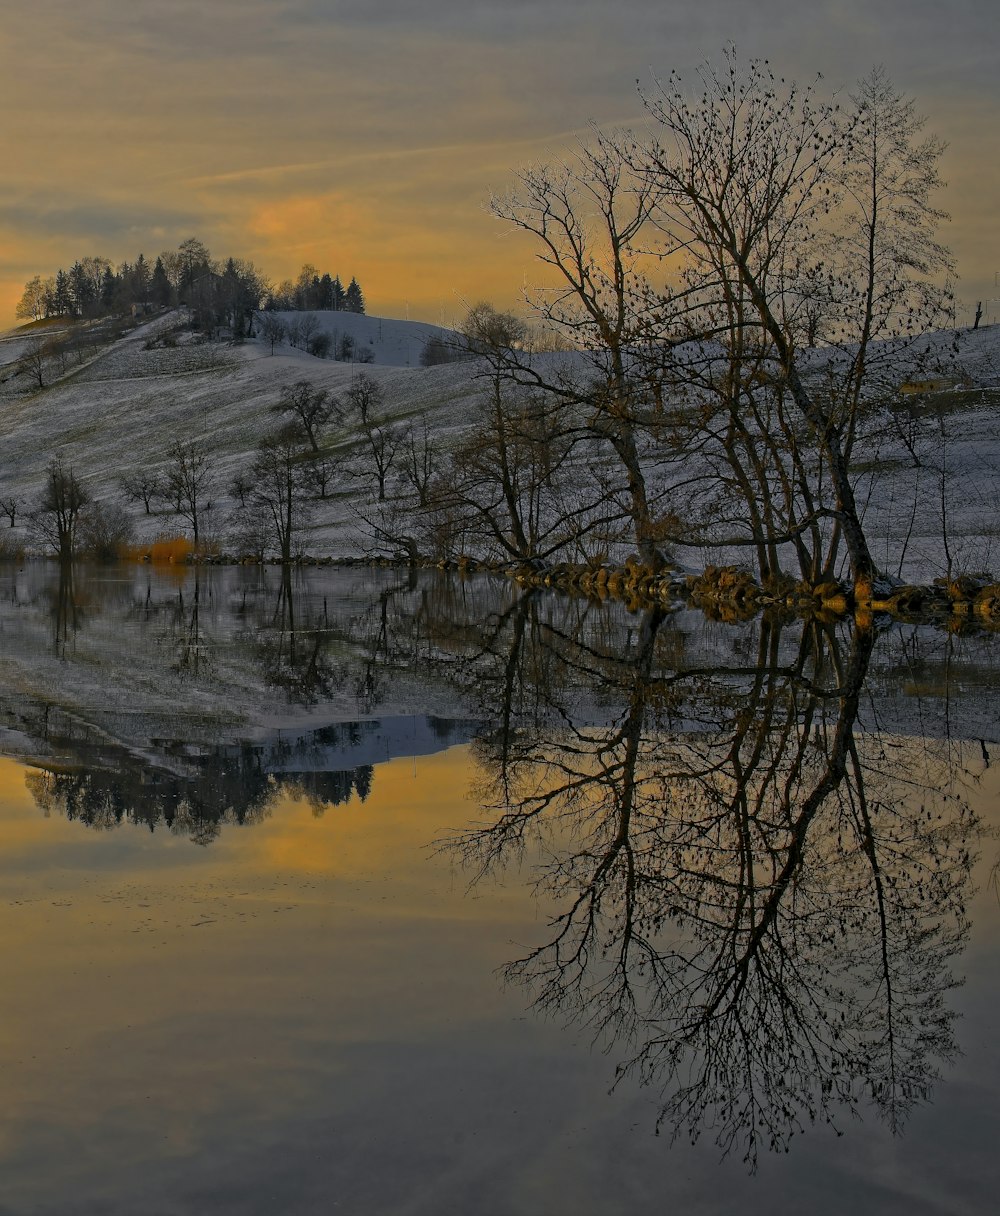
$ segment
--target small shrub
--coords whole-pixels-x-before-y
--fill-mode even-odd
[[[24,557],[24,544],[20,537],[7,535],[0,533],[0,562],[21,562]]]
[[[100,562],[114,562],[128,557],[134,544],[135,528],[131,516],[120,503],[95,501],[87,506],[82,513],[78,527],[78,549],[83,555]]]
[[[310,339],[308,347],[308,352],[312,355],[319,358],[329,358],[332,347],[332,338],[329,333],[319,332]]]
[[[431,336],[423,347],[419,359],[421,366],[427,367],[459,361],[469,358],[468,352],[460,348],[455,341],[449,342],[437,336]]]

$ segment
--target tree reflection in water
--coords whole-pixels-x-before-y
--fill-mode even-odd
[[[280,797],[304,799],[318,818],[328,807],[345,804],[355,797],[364,803],[371,789],[373,770],[369,764],[342,771],[304,769],[274,772],[273,764],[309,760],[309,754],[340,743],[341,728],[330,727],[312,733],[296,746],[237,744],[207,749],[198,755],[178,753],[173,772],[120,752],[91,758],[101,763],[68,771],[32,770],[24,779],[37,804],[46,814],[55,812],[94,829],[111,829],[126,823],[146,826],[152,831],[160,827],[206,846],[216,839],[225,825],[252,825],[265,820]]]
[[[313,705],[329,698],[344,675],[326,651],[325,636],[329,626],[325,602],[321,614],[297,618],[291,569],[284,566],[269,628],[253,633],[253,641],[266,682],[284,693],[290,704]]]
[[[929,1092],[938,1068],[957,1048],[948,990],[963,939],[976,821],[966,796],[966,746],[907,725],[920,698],[898,696],[901,678],[939,704],[953,677],[935,640],[913,635],[914,653],[894,654],[895,641],[819,623],[712,626],[689,614],[628,617],[618,608],[518,591],[512,584],[395,572],[307,577],[205,572],[179,591],[61,580],[58,593],[16,594],[4,605],[6,637],[23,642],[28,686],[41,684],[54,646],[69,675],[67,703],[13,696],[5,720],[61,764],[30,779],[38,803],[98,827],[130,822],[167,826],[207,844],[225,823],[254,823],[285,788],[308,797],[316,808],[368,794],[373,769],[346,760],[371,723],[341,723],[263,744],[221,743],[193,719],[176,722],[155,697],[134,716],[117,708],[148,667],[216,710],[251,688],[262,704],[388,715],[432,708],[487,722],[474,745],[484,820],[448,841],[477,876],[538,852],[538,881],[561,908],[547,936],[506,969],[544,1011],[586,1025],[621,1060],[620,1069],[660,1088],[662,1128],[696,1137],[706,1128],[726,1152],[740,1150],[752,1168],[761,1148],[784,1149],[806,1127],[874,1104],[894,1130]],[[107,706],[94,701],[89,676],[105,636],[115,652]],[[877,729],[879,703],[905,712],[894,732]],[[972,647],[961,676],[993,660]]]
[[[618,1075],[635,1074],[662,1093],[658,1128],[695,1139],[707,1128],[725,1153],[738,1149],[753,1169],[761,1148],[786,1151],[797,1133],[872,1103],[894,1130],[930,1091],[939,1064],[955,1052],[951,962],[962,946],[976,818],[956,784],[954,745],[864,732],[857,725],[874,634],[812,623],[791,639],[777,622],[764,622],[748,662],[686,667],[676,662],[680,643],[659,611],[645,615],[630,653],[605,647],[592,630],[561,631],[542,622],[530,596],[513,607],[494,634],[488,695],[506,697],[497,728],[477,745],[488,821],[447,841],[478,877],[536,849],[539,884],[561,907],[545,940],[506,967],[506,979],[529,986],[536,1008],[590,1027],[598,1041],[621,1057]],[[560,695],[568,680],[534,678],[552,670],[589,675],[604,685],[603,703],[618,708],[594,726],[598,713]],[[524,680],[544,694],[546,712],[513,712]],[[490,668],[479,655],[477,680]]]

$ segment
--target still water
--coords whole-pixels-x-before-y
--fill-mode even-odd
[[[365,571],[308,571],[284,583],[278,571],[59,570],[0,568],[0,1214],[378,1213],[599,1214],[646,1212],[986,1213],[996,1210],[1000,910],[994,872],[1000,853],[1000,728],[995,707],[1000,645],[989,637],[899,625],[872,636],[789,620],[723,624],[686,611],[629,616],[621,607],[522,593],[504,581]]]

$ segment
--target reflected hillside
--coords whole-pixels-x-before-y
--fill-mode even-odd
[[[24,779],[37,803],[46,814],[55,812],[91,828],[108,829],[130,824],[185,835],[200,844],[210,844],[225,826],[248,826],[262,821],[282,798],[306,800],[315,816],[356,799],[363,803],[372,789],[376,764],[400,756],[427,755],[467,739],[475,724],[448,720],[405,717],[330,725],[307,733],[284,731],[267,740],[201,748],[164,741],[155,758],[112,748],[79,748],[73,769],[32,769]]]
[[[179,756],[173,771],[121,756],[117,765],[104,756],[104,765],[64,771],[31,770],[25,780],[38,805],[46,814],[55,812],[91,828],[111,829],[128,823],[188,836],[198,844],[212,843],[224,825],[249,825],[262,821],[281,798],[289,796],[307,799],[316,815],[355,798],[365,801],[371,788],[374,770],[370,764],[343,771],[273,771],[274,757],[272,748],[246,745],[216,749],[199,756]]]
[[[3,573],[2,738],[5,749],[35,761],[27,782],[38,807],[95,829],[140,826],[210,843],[226,828],[259,824],[286,794],[308,801],[316,815],[370,795],[382,761],[471,742],[472,810],[440,848],[460,858],[472,880],[529,868],[555,914],[505,972],[536,1008],[588,1031],[616,1062],[619,1077],[637,1076],[658,1093],[660,1127],[672,1136],[709,1137],[754,1168],[762,1151],[785,1150],[814,1123],[839,1129],[849,1115],[874,1110],[894,1132],[932,1092],[940,1067],[958,1050],[953,999],[980,830],[971,797],[998,749],[993,698],[997,658],[988,638],[912,626],[877,631],[769,618],[724,625],[690,611],[629,613],[620,605],[525,591],[505,580],[452,578],[432,572],[237,569],[76,571],[70,579],[45,566]]]
[[[285,792],[307,799],[317,812],[369,793],[375,764],[398,755],[424,755],[468,739],[475,724],[459,717],[444,685],[437,697],[443,713],[425,715],[413,658],[423,644],[421,631],[394,608],[399,593],[414,594],[418,622],[423,594],[409,576],[342,580],[332,587],[266,570],[152,569],[139,567],[66,569],[42,563],[3,572],[0,746],[41,766],[29,781],[39,806],[95,828],[130,823],[169,829],[208,844],[226,824],[255,824]]]
[[[818,754],[809,731],[834,731],[850,685],[851,720],[841,731],[853,740],[829,777],[842,783],[864,749],[852,743],[859,731],[916,772],[912,736],[978,741],[980,756],[996,732],[990,689],[997,661],[988,639],[904,626],[861,639],[811,626],[764,621],[722,624],[689,610],[635,617],[616,604],[523,591],[507,580],[483,577],[464,580],[430,571],[125,566],[63,570],[52,563],[0,568],[0,747],[49,771],[36,785],[41,800],[88,824],[143,823],[211,839],[221,823],[255,823],[279,786],[306,789],[320,807],[364,790],[377,763],[394,755],[423,754],[471,738],[492,779],[487,802],[514,801],[518,784],[549,741],[574,739],[580,766],[595,769],[572,790],[576,809],[624,772],[639,790],[686,775],[701,762],[716,783],[749,769],[759,777],[764,756],[774,754],[772,784],[788,764],[799,788],[813,775]]]

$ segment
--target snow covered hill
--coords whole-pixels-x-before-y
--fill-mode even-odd
[[[378,366],[407,367],[420,367],[421,354],[429,340],[436,338],[446,343],[455,343],[457,336],[454,331],[422,322],[377,317],[341,311],[321,311],[312,313],[281,312],[274,314],[290,329],[307,318],[313,318],[319,332],[330,336],[331,351],[336,353],[345,337],[350,339],[354,348],[354,358],[347,361],[364,363],[370,361]]]
[[[472,360],[421,367],[419,355],[430,338],[452,339],[454,335],[426,323],[345,313],[278,314],[287,325],[304,322],[329,335],[334,348],[348,335],[365,363],[318,358],[283,341],[274,347],[260,335],[241,345],[206,341],[181,326],[185,318],[177,312],[160,315],[123,334],[105,331],[103,344],[78,343],[67,356],[49,361],[42,390],[16,363],[34,336],[22,329],[0,337],[0,499],[15,498],[23,512],[38,496],[49,460],[60,454],[99,500],[120,497],[121,477],[143,470],[166,471],[171,446],[179,440],[197,441],[212,455],[213,491],[206,532],[222,539],[234,505],[229,488],[235,475],[249,465],[255,445],[279,423],[273,409],[285,388],[303,380],[340,398],[362,373],[381,385],[390,421],[428,428],[437,449],[446,449],[477,424],[484,387],[481,364]],[[938,396],[946,437],[947,482],[944,495],[931,463],[915,464],[900,435],[890,430],[857,456],[873,549],[889,573],[924,582],[944,572],[949,555],[956,569],[1000,568],[1000,534],[995,511],[1000,469],[1000,325],[958,335],[947,333],[928,335],[926,342],[950,353],[953,376]],[[372,538],[357,509],[372,497],[371,485],[350,468],[350,450],[359,443],[358,433],[345,430],[327,437],[338,463],[328,497],[318,502],[305,548],[317,557],[364,553]],[[137,504],[133,511],[141,542],[186,531],[185,522],[162,503],[149,515]],[[746,557],[707,545],[682,555],[690,567]],[[19,521],[14,531],[0,524],[0,544],[24,536]],[[942,509],[950,535],[950,553],[942,545]],[[684,481],[687,470],[678,463],[669,475]],[[583,356],[563,355],[540,358],[580,362]]]
[[[422,368],[418,357],[429,336],[449,338],[448,332],[423,323],[333,312],[283,315],[285,320],[314,315],[330,333],[350,334],[358,345],[374,352],[375,362],[365,364],[318,358],[283,343],[274,348],[260,338],[240,345],[202,341],[188,332],[176,332],[181,317],[170,312],[145,323],[81,361],[71,354],[65,369],[52,362],[42,390],[8,361],[0,380],[0,495],[17,497],[25,506],[37,497],[49,459],[60,454],[98,499],[119,495],[120,477],[145,469],[166,468],[170,446],[179,440],[196,441],[210,451],[215,465],[215,517],[220,521],[230,505],[224,490],[238,470],[248,464],[255,445],[279,423],[272,409],[284,389],[302,380],[340,396],[362,372],[382,384],[388,416],[399,422],[424,416],[442,444],[471,420],[470,403],[480,390],[475,379],[476,365],[467,362]],[[356,553],[359,547],[347,498],[360,492],[354,483],[340,486],[317,522],[315,552]],[[164,510],[147,517],[140,508],[136,518],[141,538],[183,531],[181,521]],[[15,332],[8,340],[14,358],[22,352],[26,339]]]

